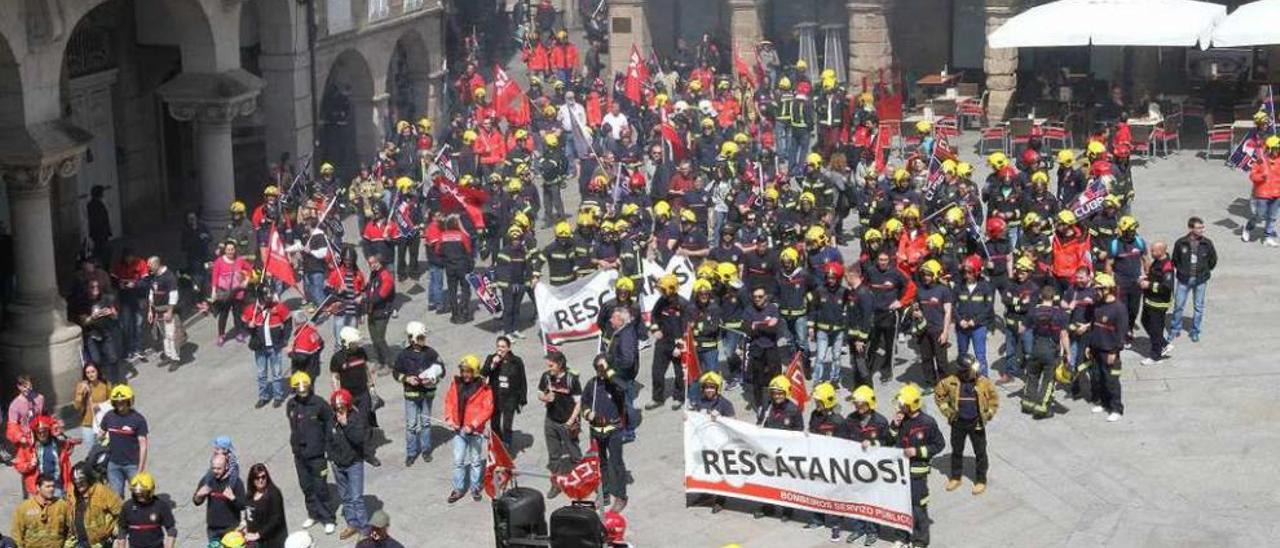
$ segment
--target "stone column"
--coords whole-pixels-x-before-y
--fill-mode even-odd
[[[442,103],[446,95],[444,91],[447,85],[447,72],[442,69],[430,74],[428,78],[427,89],[427,110],[428,116],[434,120],[440,119],[444,112],[448,112],[447,105]]]
[[[763,38],[763,33],[758,0],[727,0],[727,5],[730,11],[730,37],[732,42],[731,46],[745,59],[753,59],[751,54],[756,46]]]
[[[259,58],[264,80],[269,84],[262,91],[263,103],[273,107],[264,111],[266,134],[267,159],[271,162],[277,161],[281,153],[287,152],[295,160],[313,150],[314,138],[314,125],[311,119],[311,91],[309,58],[305,52],[263,53]]]
[[[849,34],[848,63],[850,88],[854,90],[862,89],[865,79],[867,83],[874,84],[878,79],[882,70],[886,71],[894,66],[894,57],[891,43],[887,16],[888,8],[888,0],[851,0],[847,5],[849,20]]]
[[[629,56],[634,45],[645,55],[651,45],[651,37],[648,31],[648,21],[646,13],[646,0],[609,0],[608,5],[608,22],[610,33],[608,50],[609,56],[609,70],[613,72],[624,72],[629,62]]]
[[[260,79],[240,69],[236,69],[223,73],[183,73],[157,89],[157,94],[168,103],[169,112],[176,120],[195,123],[198,178],[201,186],[201,218],[216,239],[221,237],[229,220],[228,206],[235,198],[233,148],[231,136],[232,122],[237,117],[253,113],[257,105],[257,98],[264,84]]]
[[[81,329],[67,321],[64,313],[66,306],[58,292],[50,198],[50,190],[55,178],[73,178],[80,168],[82,155],[92,137],[88,133],[65,122],[57,121],[11,131],[0,137],[0,181],[8,185],[9,206],[14,240],[14,255],[17,287],[13,303],[7,308],[6,329],[0,336],[0,353],[8,367],[2,373],[8,383],[19,373],[31,374],[51,406],[69,402],[81,367]]]
[[[985,46],[984,68],[986,75],[986,88],[988,92],[987,105],[987,115],[989,121],[998,121],[1007,118],[1017,84],[1018,48],[993,48]],[[1016,13],[1020,0],[988,0],[985,9],[986,19],[985,31],[988,36]]]

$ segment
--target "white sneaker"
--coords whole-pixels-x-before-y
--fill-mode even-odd
[[[1100,413],[1104,411],[1104,407],[1100,405],[1096,405],[1091,408],[1091,412],[1094,413]]]
[[[1107,422],[1118,422],[1121,418],[1122,415],[1118,413],[1112,412],[1107,416]]]
[[[1273,247],[1280,247],[1280,240],[1275,236],[1269,236],[1264,241],[1266,246]]]
[[[1157,360],[1153,359],[1154,358],[1146,357],[1148,358],[1144,358],[1141,362],[1142,365],[1147,366],[1153,365],[1157,363]]]
[[[1251,242],[1251,236],[1250,231],[1246,228],[1242,228],[1241,233],[1241,240],[1244,242]]]
[[[309,528],[315,525],[316,521],[313,519],[309,518],[302,522],[302,527],[305,528]]]
[[[1172,356],[1173,346],[1171,343],[1167,343],[1162,352],[1162,357],[1168,357]]]
[[[324,526],[324,531],[326,535],[332,535],[336,530],[336,524],[332,523],[326,523]]]

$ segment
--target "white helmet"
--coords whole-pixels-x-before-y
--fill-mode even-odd
[[[425,337],[427,333],[427,328],[421,321],[411,321],[406,326],[406,335],[411,339],[416,339],[420,337]]]
[[[674,108],[677,112],[683,111],[689,108],[689,104],[684,100],[680,100],[675,103]]]
[[[312,536],[305,530],[291,533],[286,539],[284,544],[284,548],[314,548],[315,545]]]
[[[356,327],[350,326],[344,326],[339,333],[339,339],[343,345],[348,345],[358,343],[361,338],[360,331]]]
[[[698,108],[704,115],[711,116],[715,116],[717,113],[715,108],[711,101],[706,99],[704,99],[699,102]]]

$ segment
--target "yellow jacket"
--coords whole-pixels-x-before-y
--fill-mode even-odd
[[[950,375],[940,381],[935,388],[935,401],[939,409],[949,422],[953,422],[957,415],[961,384],[959,378],[955,375]],[[992,383],[988,378],[979,376],[976,382],[976,392],[979,414],[983,423],[989,422],[997,412],[999,404],[999,397]]]
[[[85,528],[89,538],[85,540],[91,545],[96,545],[110,538],[116,532],[122,509],[122,500],[103,483],[94,483],[90,487],[86,498],[87,504],[85,512]],[[67,522],[73,525],[77,506],[81,503],[79,495],[73,492],[68,495],[66,507]]]
[[[33,497],[24,501],[17,507],[12,523],[11,534],[20,548],[63,548],[66,539],[70,537],[70,523],[68,517],[66,502],[61,499],[42,505]]]

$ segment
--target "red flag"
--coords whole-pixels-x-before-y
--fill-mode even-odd
[[[260,249],[260,254],[264,259],[264,274],[274,277],[290,286],[296,286],[298,282],[293,268],[286,252],[278,231],[273,225],[268,240],[268,245]]]
[[[440,208],[443,213],[450,213],[462,210],[477,230],[485,228],[484,215],[480,207],[489,200],[486,191],[472,187],[460,188],[445,177],[441,176],[433,180],[441,189]]]
[[[504,491],[513,478],[514,462],[499,438],[496,434],[491,434],[489,440],[489,448],[486,467],[483,479],[483,485],[485,492],[491,499],[495,499]]]
[[[693,387],[698,383],[701,374],[698,356],[696,350],[696,342],[693,335],[693,329],[690,327],[683,338],[684,346],[681,357],[681,362],[685,369],[686,382],[686,386]]]
[[[565,474],[553,474],[552,479],[572,500],[580,500],[592,498],[602,482],[602,469],[596,440],[592,438],[590,444],[590,449],[586,456],[572,469]]]
[[[790,396],[800,409],[803,410],[809,398],[807,391],[807,381],[804,370],[802,357],[802,353],[796,352],[792,360],[788,366],[784,374],[791,383]]]
[[[754,76],[754,72],[739,55],[738,51],[734,50],[734,60],[735,70],[741,79],[745,79],[751,87],[755,88],[757,84]]]
[[[511,79],[500,66],[495,66],[494,73],[494,89],[493,106],[498,116],[505,118],[512,125],[519,126],[527,124],[529,119],[528,100],[527,95],[519,85]],[[512,103],[523,97],[521,103],[513,107]],[[524,123],[519,123],[522,119]]]
[[[677,163],[685,159],[688,152],[687,148],[674,126],[669,123],[664,123],[659,127],[664,140],[670,145],[673,161]]]
[[[881,173],[885,170],[887,163],[886,152],[890,145],[890,137],[888,132],[884,131],[878,131],[874,144],[875,148],[874,153],[875,169],[877,173]]]
[[[647,76],[648,70],[645,66],[637,48],[634,44],[631,52],[624,83],[624,95],[635,104],[639,105],[642,99],[642,90],[643,82],[647,81]]]

